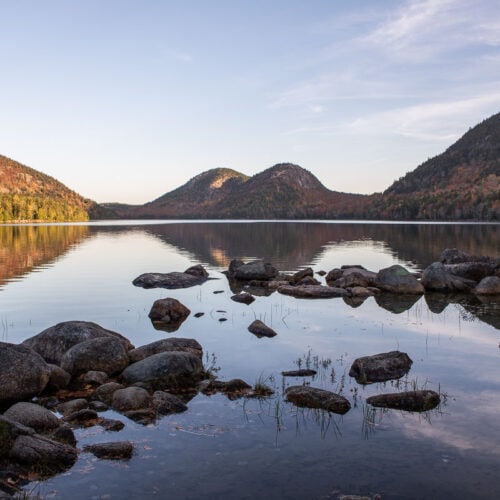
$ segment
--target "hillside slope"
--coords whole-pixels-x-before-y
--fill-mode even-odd
[[[485,120],[470,130],[443,153],[426,161],[414,170],[393,183],[383,194],[374,200],[373,215],[380,218],[421,219],[463,219],[500,220],[500,113]]]
[[[23,221],[82,221],[110,214],[94,202],[83,197],[68,188],[62,183],[51,177],[4,156],[0,154],[0,222]]]

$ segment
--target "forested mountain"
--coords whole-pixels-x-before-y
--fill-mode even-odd
[[[427,161],[392,184],[382,195],[375,198],[369,215],[379,218],[402,219],[437,219],[454,220],[461,219],[500,220],[500,113],[485,120],[470,130],[443,153]]]
[[[37,221],[82,221],[111,215],[106,210],[91,200],[84,198],[55,179],[36,170],[21,164],[0,154],[0,222]]]

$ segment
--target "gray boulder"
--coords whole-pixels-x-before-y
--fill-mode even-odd
[[[416,412],[422,412],[430,410],[438,406],[440,402],[440,398],[439,394],[431,390],[418,390],[414,391],[409,391],[405,392],[384,394],[372,396],[365,401],[375,407],[395,409]]]
[[[259,338],[264,337],[273,337],[278,334],[272,329],[259,320],[255,320],[249,325],[248,330]]]
[[[77,344],[87,340],[104,337],[111,337],[119,339],[127,351],[134,347],[129,340],[117,333],[106,329],[95,323],[83,321],[67,321],[48,328],[40,333],[24,341],[22,345],[29,347],[38,353],[49,363],[60,365],[64,353]]]
[[[451,273],[446,266],[439,262],[435,262],[424,270],[421,281],[425,289],[430,291],[447,292],[467,292],[476,286],[476,282],[463,277],[457,276]]]
[[[296,284],[300,282],[305,278],[308,277],[313,277],[314,275],[313,269],[309,267],[306,268],[296,272],[291,278],[289,283]]]
[[[88,408],[89,404],[87,400],[83,398],[80,398],[72,400],[60,404],[56,406],[56,410],[64,416],[67,416],[80,410]]]
[[[184,272],[158,273],[145,273],[133,280],[133,285],[147,289],[154,288],[176,289],[187,288],[203,284],[208,278],[208,274],[201,264],[189,268]]]
[[[255,301],[255,297],[249,293],[245,292],[241,292],[243,293],[236,294],[232,296],[231,295],[231,300],[236,301],[234,302],[242,303],[248,305]]]
[[[164,299],[159,299],[154,302],[149,314],[149,317],[154,324],[168,331],[176,331],[190,314],[190,310],[175,298],[166,298]]]
[[[116,390],[123,389],[125,385],[115,382],[109,382],[98,387],[94,393],[93,397],[98,400],[109,406],[110,406],[112,402],[113,394]]]
[[[376,287],[388,292],[402,294],[424,294],[424,287],[410,272],[400,265],[394,265],[378,271],[375,283]]]
[[[9,408],[4,414],[5,417],[31,428],[38,432],[47,432],[59,427],[60,423],[56,415],[51,411],[37,404],[26,402],[18,402]]]
[[[57,365],[51,364],[47,364],[50,368],[50,378],[48,383],[47,388],[56,391],[67,387],[71,379],[71,375],[67,372]]]
[[[230,279],[246,281],[253,280],[270,280],[278,276],[279,272],[276,268],[269,263],[259,260],[247,263],[237,260],[233,260],[230,264],[228,274]]]
[[[496,262],[468,262],[462,263],[444,265],[445,269],[450,273],[456,276],[477,282],[488,276],[492,276],[494,273],[497,266]]]
[[[347,295],[348,293],[345,289],[334,287],[319,285],[300,285],[296,286],[288,285],[283,285],[278,288],[278,292],[285,295],[289,295],[298,298],[328,298],[341,297]]]
[[[121,372],[129,364],[129,360],[127,352],[121,340],[111,336],[103,337],[86,340],[77,344],[64,353],[61,359],[61,367],[69,373],[73,375],[78,375],[90,371],[100,371],[110,375]]]
[[[109,378],[108,374],[102,371],[91,370],[85,373],[82,377],[82,381],[87,384],[96,385],[102,385],[108,382]]]
[[[148,391],[140,387],[128,387],[126,388],[117,390],[113,394],[111,406],[117,411],[124,412],[152,407],[152,398],[149,394]]]
[[[148,357],[129,366],[122,372],[121,377],[124,382],[129,385],[141,382],[156,388],[161,389],[167,387],[191,387],[205,377],[205,373],[201,359],[197,356],[189,352],[162,352]]]
[[[170,337],[172,338],[162,339],[129,351],[129,358],[132,364],[155,354],[163,352],[170,352],[174,351],[181,352],[189,352],[197,356],[201,359],[203,356],[203,350],[201,345],[196,340],[176,337]]]
[[[27,346],[0,342],[0,403],[28,399],[42,392],[47,385],[50,379],[51,369],[41,356]]]
[[[156,391],[153,395],[153,405],[157,412],[162,415],[165,415],[173,413],[180,413],[186,411],[188,408],[179,398],[169,393],[162,391]]]
[[[295,406],[326,410],[338,414],[344,414],[349,410],[351,406],[348,400],[344,397],[338,394],[325,390],[309,386],[303,386],[301,385],[288,387],[285,391],[286,400],[294,404]]]
[[[385,353],[380,353],[375,355],[358,358],[353,362],[348,375],[352,377],[360,384],[367,384],[377,382],[382,382],[400,378],[409,372],[413,362],[406,353],[398,351],[393,351]]]
[[[477,295],[500,295],[500,277],[494,276],[489,276],[482,279],[479,283],[472,291]]]
[[[490,262],[494,260],[489,257],[485,256],[478,256],[472,255],[455,248],[443,250],[440,256],[439,261],[444,264],[455,264],[473,262]]]

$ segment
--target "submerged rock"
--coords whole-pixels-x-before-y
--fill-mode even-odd
[[[111,337],[119,339],[127,351],[134,347],[128,339],[118,333],[106,329],[95,323],[83,321],[67,321],[48,328],[40,333],[24,341],[21,345],[29,347],[38,353],[44,358],[46,362],[60,365],[63,355],[71,348],[77,344],[92,339],[104,337]]]
[[[273,329],[269,327],[259,320],[255,320],[249,325],[248,330],[259,338],[264,337],[273,337],[277,335],[277,334]]]
[[[295,377],[299,377],[312,376],[316,375],[317,371],[312,369],[299,369],[297,370],[283,371],[280,373],[284,376]]]
[[[176,331],[189,315],[191,311],[179,301],[173,298],[166,298],[164,299],[159,299],[154,302],[149,314],[149,317],[155,326],[155,327],[169,331]]]
[[[422,412],[430,410],[438,406],[440,402],[440,398],[439,394],[431,390],[418,390],[414,391],[409,391],[405,392],[384,394],[372,396],[365,401],[375,407],[395,409],[416,412]]]
[[[288,285],[283,285],[278,288],[279,293],[292,296],[298,298],[324,298],[341,297],[347,295],[348,293],[345,289],[320,285],[300,285],[296,286]]]
[[[388,292],[402,294],[424,294],[424,287],[410,272],[400,265],[394,265],[378,271],[375,283],[376,287]]]
[[[375,355],[358,358],[353,362],[348,375],[352,377],[360,384],[367,384],[377,382],[382,382],[400,378],[409,372],[413,362],[406,353],[398,351],[393,351],[385,353],[380,353]]]
[[[123,441],[121,442],[111,442],[88,445],[83,448],[83,451],[91,453],[98,458],[103,459],[110,459],[114,460],[127,459],[131,458],[133,451],[133,445],[128,441]]]
[[[52,371],[50,367],[39,354],[27,346],[0,342],[0,403],[16,401],[30,398],[42,392],[49,382]]]
[[[133,280],[133,285],[136,286],[148,289],[153,288],[159,288],[174,289],[187,288],[202,284],[208,280],[208,274],[201,264],[189,268],[184,272],[158,273],[145,273],[141,275]]]
[[[253,297],[250,293],[244,292],[237,294],[231,296],[231,300],[232,300],[239,303],[243,303],[247,305],[248,305],[255,301],[255,297]]]
[[[153,406],[157,412],[161,415],[166,415],[174,413],[180,413],[185,411],[189,408],[177,397],[171,394],[164,391],[155,391],[153,395],[152,400]]]
[[[338,394],[325,390],[308,386],[292,386],[285,389],[285,394],[287,401],[292,402],[295,406],[327,410],[327,411],[339,414],[344,414],[349,410],[351,406],[348,400],[344,397]]]

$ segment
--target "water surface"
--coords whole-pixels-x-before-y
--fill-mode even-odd
[[[230,400],[219,394],[210,397],[200,394],[190,400],[187,413],[164,417],[154,425],[143,427],[110,410],[106,415],[127,422],[124,430],[117,435],[95,428],[77,431],[80,448],[91,442],[131,439],[137,451],[129,462],[105,462],[83,453],[72,470],[32,487],[45,498],[94,498],[334,498],[339,494],[380,494],[384,498],[496,498],[500,485],[498,477],[500,430],[497,417],[500,410],[500,301],[480,300],[472,296],[378,297],[350,305],[341,299],[300,300],[275,293],[260,297],[250,306],[234,303],[226,277],[221,273],[233,258],[264,258],[286,272],[309,266],[326,271],[344,264],[361,264],[374,271],[396,263],[418,272],[434,261],[445,247],[457,247],[474,254],[498,255],[499,224],[387,224],[307,222],[140,222],[0,227],[0,340],[17,343],[63,320],[89,320],[126,335],[137,347],[170,335],[196,338],[204,348],[206,365],[217,369],[219,379],[242,378],[251,384],[264,379],[277,390],[274,397],[264,400]],[[283,379],[279,372],[301,366],[319,369],[311,385],[343,393],[354,407],[342,417],[309,410],[298,410],[282,400],[285,386],[302,383],[302,379]],[[398,349],[407,352],[414,362],[408,377],[391,383],[360,386],[347,375],[355,357]],[[442,392],[444,404],[428,414],[373,411],[364,401],[370,395],[419,386]],[[195,288],[180,290],[143,290],[130,284],[140,273],[180,271],[201,262],[215,279]],[[176,333],[156,331],[146,315],[155,299],[175,296],[193,312]],[[278,337],[258,339],[246,330],[256,317],[278,331]],[[197,311],[206,313],[200,319],[193,316]]]

